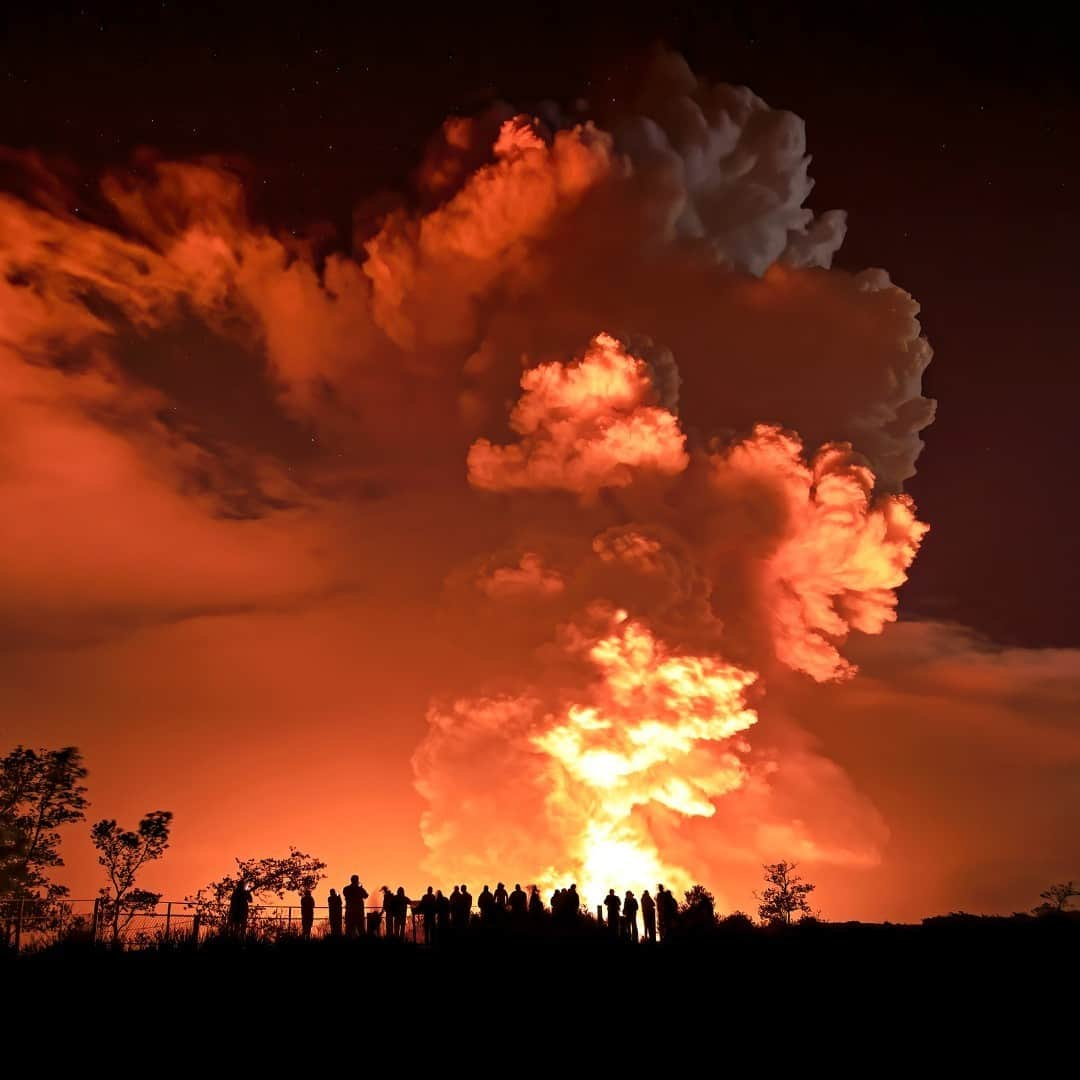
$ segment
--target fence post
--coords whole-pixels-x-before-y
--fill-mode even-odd
[[[199,943],[199,936],[201,920],[201,912],[197,912],[193,915],[192,922],[192,938],[194,947],[198,947]]]
[[[22,934],[25,898],[21,897],[17,908],[15,928],[15,951],[19,953],[21,946],[21,938]]]
[[[96,944],[97,940],[99,923],[100,903],[100,898],[95,898],[92,911],[91,932],[91,943]]]
[[[292,915],[293,909],[291,905],[288,908],[287,931],[291,933]]]
[[[167,902],[166,920],[165,927],[165,936],[166,940],[169,938],[171,929],[171,922],[172,902]]]

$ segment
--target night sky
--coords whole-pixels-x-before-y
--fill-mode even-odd
[[[922,322],[936,353],[924,385],[941,406],[911,490],[934,530],[903,597],[903,610],[971,624],[1005,643],[1066,646],[1080,643],[1080,609],[1065,601],[1077,589],[1077,509],[1072,499],[1077,374],[1073,323],[1080,230],[1076,186],[1080,101],[1070,35],[1050,17],[934,14],[935,5],[880,13],[855,6],[799,12],[800,5],[673,5],[648,15],[558,4],[465,17],[449,9],[416,19],[316,4],[271,18],[241,4],[210,13],[193,4],[153,5],[59,5],[6,12],[0,55],[2,142],[38,150],[86,172],[89,192],[95,168],[124,163],[139,146],[153,146],[170,157],[218,153],[243,158],[254,217],[301,232],[327,221],[345,238],[356,205],[381,192],[403,190],[430,134],[449,112],[473,113],[497,97],[522,107],[548,97],[565,103],[583,94],[601,111],[605,88],[633,69],[632,58],[657,40],[681,51],[699,74],[750,86],[773,106],[790,108],[806,119],[816,185],[811,206],[849,210],[850,230],[838,263],[847,268],[881,265],[923,304]]]
[[[850,637],[859,677],[770,649],[788,623],[759,598],[754,558],[727,582],[711,562],[730,522],[686,492],[665,502],[684,554],[699,542],[675,639],[719,654],[691,604],[699,570],[714,585],[737,661],[763,673],[755,754],[785,762],[772,802],[724,812],[770,825],[738,854],[695,818],[665,835],[666,853],[686,844],[742,897],[763,857],[787,857],[802,836],[841,915],[908,918],[967,902],[976,910],[1014,910],[1075,865],[1076,705],[1080,688],[1075,422],[1080,86],[1072,31],[1032,4],[1020,16],[940,14],[937,6],[663,5],[654,13],[624,5],[368,11],[357,5],[209,6],[173,3],[11,5],[0,14],[0,197],[1,240],[29,238],[0,287],[0,361],[11,364],[9,442],[15,524],[8,565],[11,623],[0,631],[0,733],[5,744],[81,745],[87,752],[96,811],[131,818],[158,804],[177,810],[177,840],[162,888],[179,897],[238,856],[311,845],[343,876],[358,862],[414,887],[434,845],[417,822],[434,805],[453,821],[481,766],[516,799],[518,778],[495,751],[440,757],[436,703],[534,676],[560,692],[576,678],[546,663],[593,571],[565,572],[565,612],[514,605],[518,587],[561,595],[564,577],[511,547],[520,537],[549,554],[583,550],[626,510],[618,501],[535,501],[465,475],[470,439],[503,441],[520,358],[602,331],[577,293],[616,315],[635,302],[647,334],[662,325],[683,376],[680,415],[743,425],[754,394],[811,426],[844,396],[797,368],[802,352],[849,379],[857,407],[874,403],[859,380],[904,356],[900,293],[880,305],[828,269],[715,278],[673,257],[670,281],[613,233],[632,198],[571,218],[585,238],[560,223],[524,224],[521,267],[497,245],[465,267],[461,289],[490,319],[473,332],[455,303],[458,266],[434,243],[411,262],[416,222],[440,222],[441,197],[420,165],[448,115],[475,116],[499,101],[531,115],[551,101],[615,126],[660,46],[681,54],[701,80],[739,85],[805,120],[814,212],[846,210],[849,230],[832,266],[846,272],[881,266],[915,300],[934,355],[922,388],[939,406],[908,491],[930,531],[899,595],[900,626]],[[462,219],[479,234],[515,223],[516,202],[465,198]],[[727,371],[718,328],[729,313],[757,372]],[[148,198],[155,160],[210,162]],[[219,248],[169,248],[203,213],[218,231]],[[218,308],[198,293],[200,258],[233,289]],[[69,858],[77,891],[89,894],[97,870],[86,843]],[[34,288],[67,320],[54,348]],[[626,591],[665,628],[667,599]],[[248,219],[228,208],[233,175],[242,177]],[[769,364],[811,392],[769,388]],[[860,583],[871,607],[897,583]],[[847,433],[811,431],[806,450]],[[767,497],[749,517],[774,524]],[[138,327],[139,304],[161,309]]]

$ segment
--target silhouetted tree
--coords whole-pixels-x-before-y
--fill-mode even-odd
[[[1067,910],[1071,899],[1080,897],[1080,889],[1076,888],[1075,881],[1070,881],[1053,885],[1039,895],[1043,903],[1033,909],[1033,913],[1040,915],[1063,911]]]
[[[754,924],[752,919],[747,913],[737,910],[718,920],[718,926],[727,933],[751,933],[754,929]]]
[[[303,894],[305,890],[314,891],[324,876],[325,862],[290,846],[288,855],[281,857],[267,857],[259,859],[235,859],[236,871],[198,890],[196,894],[186,897],[186,902],[192,905],[204,917],[221,925],[227,916],[231,897],[238,883],[246,882],[254,899],[272,896],[282,901],[287,893]]]
[[[33,750],[18,746],[0,761],[0,897],[51,899],[66,895],[67,889],[48,880],[48,870],[64,865],[58,853],[60,837],[56,830],[61,826],[80,820],[85,816],[86,788],[79,783],[88,774],[76,747]]]
[[[815,885],[805,882],[795,872],[798,864],[781,861],[776,863],[763,865],[767,886],[762,893],[755,895],[759,902],[758,915],[764,922],[778,924],[789,925],[795,912],[810,915],[811,911],[807,897],[815,889]]]
[[[689,890],[684,893],[685,900],[681,910],[685,914],[696,911],[704,911],[711,918],[715,912],[715,897],[709,890],[700,884],[696,884]]]
[[[699,933],[712,929],[715,925],[715,899],[712,893],[702,885],[697,884],[684,893],[685,901],[680,907],[678,924],[681,931],[688,933]]]
[[[145,815],[135,831],[121,829],[115,819],[102,819],[91,828],[91,838],[99,853],[98,861],[109,875],[109,885],[100,890],[99,898],[103,915],[112,928],[112,942],[117,944],[121,932],[138,912],[152,910],[160,900],[160,894],[135,887],[136,877],[145,864],[161,858],[168,846],[172,812],[158,810]]]

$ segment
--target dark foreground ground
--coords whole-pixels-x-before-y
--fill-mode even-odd
[[[67,993],[82,993],[92,988],[228,1001],[235,987],[235,1005],[275,986],[298,1001],[321,993],[346,997],[355,990],[359,1001],[378,999],[378,987],[437,988],[492,977],[546,996],[546,987],[572,981],[574,993],[644,995],[666,986],[756,989],[805,999],[826,986],[864,994],[968,992],[981,995],[998,986],[1004,991],[1033,979],[1048,993],[1058,974],[1080,994],[1080,911],[1057,917],[981,917],[958,915],[929,919],[920,924],[809,923],[788,928],[720,927],[686,931],[657,946],[616,941],[591,920],[570,933],[512,934],[479,930],[429,946],[379,939],[302,941],[294,936],[275,943],[211,939],[195,949],[183,943],[119,952],[102,945],[62,945],[17,956],[0,954],[0,987],[29,994],[63,987]]]
[[[102,946],[67,946],[0,958],[0,1077],[5,1074],[4,1048],[30,1046],[49,1069],[96,1076],[101,1061],[115,1073],[282,1075],[330,1073],[496,1077],[505,1080],[590,1075],[655,1079],[686,1071],[799,1079],[847,1072],[1036,1076],[1062,1065],[1075,1076],[1080,1012],[1080,914],[1036,919],[951,916],[914,925],[816,924],[775,930],[747,927],[707,928],[658,945],[621,944],[590,921],[571,934],[516,935],[478,932],[430,947],[379,939],[260,942],[206,941],[198,950],[181,946],[118,953]]]

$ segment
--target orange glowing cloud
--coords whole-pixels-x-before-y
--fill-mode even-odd
[[[516,566],[496,566],[476,579],[477,588],[490,598],[511,598],[527,596],[550,596],[563,592],[565,584],[560,574],[545,567],[542,558],[534,553],[525,553]]]
[[[29,171],[29,197],[0,194],[0,488],[7,525],[0,540],[2,719],[13,739],[79,741],[94,749],[102,807],[148,775],[177,801],[177,861],[192,872],[178,892],[224,872],[230,857],[205,836],[292,841],[237,802],[232,760],[259,745],[262,771],[249,780],[277,800],[298,759],[313,790],[328,776],[335,788],[302,823],[345,864],[355,839],[335,800],[359,772],[372,788],[370,857],[419,885],[418,816],[430,870],[460,880],[509,875],[600,889],[702,880],[723,895],[749,895],[761,860],[794,857],[883,912],[882,881],[926,878],[926,896],[945,896],[944,865],[969,843],[981,803],[957,749],[927,755],[924,738],[977,740],[986,715],[990,775],[1011,794],[1001,815],[1017,893],[1030,865],[1048,874],[1067,841],[1058,832],[1029,864],[1020,826],[1026,799],[1052,824],[1038,784],[1060,794],[1074,776],[1075,740],[1034,720],[1075,706],[1074,656],[1054,657],[1049,691],[1037,653],[987,657],[958,631],[893,626],[897,596],[927,530],[904,493],[935,410],[920,385],[932,353],[918,323],[918,303],[880,271],[830,268],[846,227],[841,213],[813,214],[803,123],[743,89],[698,81],[677,56],[659,54],[640,94],[610,131],[548,111],[545,123],[501,107],[446,123],[418,171],[418,193],[340,247],[276,232],[248,215],[242,181],[220,160],[170,162],[142,153],[75,213],[62,185],[35,156],[6,154]],[[931,867],[919,860],[921,776],[935,776],[935,812],[946,817],[956,790],[966,799]],[[147,722],[147,700],[186,732],[184,788],[169,777],[175,732]],[[1005,747],[1021,732],[1031,782],[1010,774]],[[199,759],[199,746],[221,747],[221,761]],[[859,702],[887,719],[867,725]]]
[[[459,342],[476,332],[478,303],[497,281],[505,289],[518,279],[529,280],[534,247],[554,228],[557,220],[578,204],[587,191],[604,181],[615,171],[610,136],[589,125],[557,133],[550,144],[540,138],[527,118],[518,117],[504,123],[493,149],[495,161],[478,169],[449,201],[418,220],[401,212],[390,216],[378,234],[366,244],[365,272],[373,284],[373,315],[380,329],[397,345],[410,351],[427,344],[443,345]]]
[[[625,614],[597,608],[579,623],[565,625],[560,636],[567,656],[579,658],[585,680],[578,694],[567,693],[550,712],[532,692],[515,697],[460,699],[447,713],[435,707],[429,715],[430,734],[414,759],[418,790],[432,803],[422,825],[434,870],[448,874],[461,859],[473,873],[494,874],[500,862],[546,887],[565,880],[578,880],[586,896],[598,898],[614,879],[639,888],[659,878],[688,886],[692,871],[668,862],[650,835],[652,815],[712,816],[715,800],[740,786],[746,777],[738,754],[747,748],[736,736],[753,725],[757,716],[745,706],[744,692],[756,676],[710,657],[676,653]],[[463,767],[471,772],[479,765],[516,786],[515,812],[507,821],[498,785],[488,778],[485,798],[454,808],[443,801],[460,793]],[[480,820],[486,812],[498,817]]]
[[[469,478],[474,487],[495,491],[532,490],[566,490],[590,498],[602,488],[628,486],[637,471],[674,474],[686,469],[685,439],[672,412],[651,403],[656,397],[645,361],[628,354],[620,343],[606,333],[596,336],[580,360],[568,366],[553,361],[525,372],[521,379],[523,394],[510,416],[510,426],[522,437],[520,443],[499,447],[482,438],[469,449],[468,461]]]
[[[676,840],[677,822],[724,817],[735,858],[752,859],[780,850],[837,865],[876,866],[886,833],[873,807],[861,801],[839,768],[790,735],[778,746],[772,733],[758,750],[743,735],[758,719],[744,701],[748,686],[769,690],[756,671],[724,659],[727,649],[779,663],[823,681],[847,678],[855,670],[837,651],[851,629],[877,634],[894,615],[895,595],[925,531],[906,496],[873,496],[874,474],[847,446],[826,445],[807,462],[798,436],[766,424],[722,450],[689,452],[675,412],[658,405],[651,368],[611,335],[599,334],[578,361],[544,363],[525,372],[510,424],[522,439],[504,448],[480,439],[468,452],[469,480],[476,487],[513,494],[524,503],[552,490],[585,496],[577,520],[560,531],[579,538],[567,603],[583,605],[536,653],[539,669],[517,693],[458,699],[451,708],[433,707],[428,738],[414,760],[419,790],[433,806],[423,826],[435,871],[468,857],[464,844],[478,836],[478,852],[496,851],[522,874],[545,885],[576,878],[594,899],[618,882],[640,888],[657,879],[686,887],[719,856],[711,834],[685,827],[698,841]],[[509,807],[497,790],[491,794],[497,820],[530,816],[535,830],[507,828],[495,844],[475,820],[459,821],[468,786],[457,750],[475,741],[480,760],[508,760],[500,775],[524,777],[533,803]],[[619,507],[625,523],[589,533],[598,493],[605,486],[627,496]],[[661,442],[610,437],[622,424],[643,416]],[[485,874],[499,871],[475,852],[473,865]],[[666,634],[697,643],[693,650],[665,641]],[[650,514],[655,523],[638,525],[629,514]],[[721,578],[737,580],[736,590],[715,588]],[[540,833],[545,844],[514,843]]]
[[[649,813],[666,809],[674,815],[712,817],[716,800],[741,786],[746,776],[737,752],[748,747],[734,737],[754,725],[757,715],[744,705],[744,692],[757,676],[712,658],[673,653],[642,625],[627,621],[623,612],[615,612],[608,634],[586,644],[586,654],[601,678],[586,701],[572,703],[530,738],[557,763],[547,809],[570,839],[565,863],[549,871],[545,885],[569,875],[583,884],[585,896],[600,897],[615,879],[641,888],[656,880],[668,880],[674,887],[689,887],[693,872],[668,861],[649,832]]]
[[[774,426],[758,425],[751,437],[712,457],[710,483],[718,498],[773,504],[778,528],[774,536],[756,535],[762,604],[769,618],[777,657],[784,663],[821,681],[853,675],[855,669],[841,658],[836,646],[853,628],[874,635],[895,618],[896,588],[903,584],[928,526],[916,519],[913,502],[904,495],[873,497],[874,474],[846,445],[824,446],[807,463],[799,438]]]

